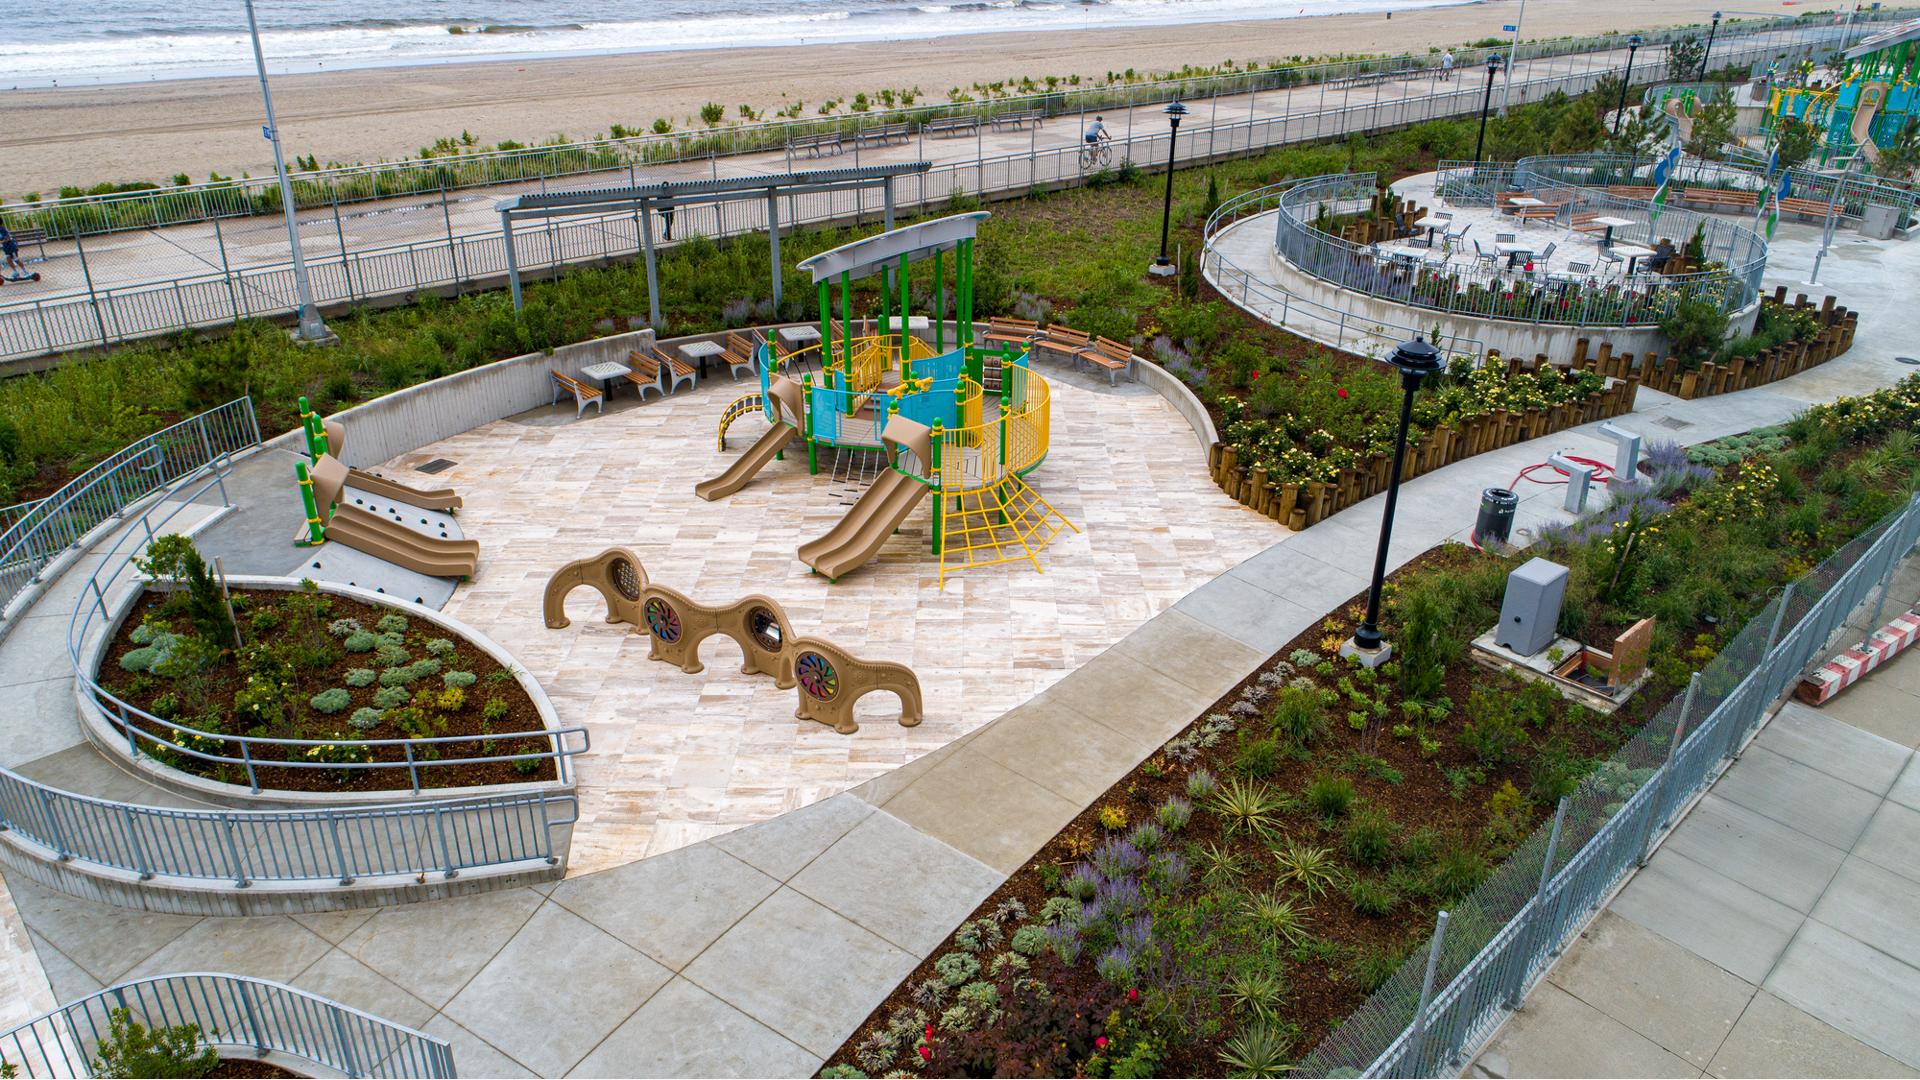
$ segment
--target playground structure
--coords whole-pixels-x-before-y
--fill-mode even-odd
[[[768,596],[750,595],[723,606],[704,605],[678,591],[650,581],[636,553],[617,546],[592,557],[568,562],[550,577],[543,596],[543,617],[549,629],[569,626],[563,604],[575,588],[588,587],[600,591],[607,604],[606,622],[644,628],[650,640],[650,659],[674,664],[689,675],[705,670],[698,656],[700,645],[709,637],[722,634],[737,642],[743,654],[742,674],[772,674],[779,689],[797,689],[796,718],[824,723],[843,735],[859,729],[852,715],[856,702],[867,694],[882,690],[894,692],[902,704],[901,726],[917,726],[925,715],[918,678],[908,666],[890,662],[863,660],[821,638],[795,636],[782,605]]]
[[[939,560],[940,586],[949,572],[1025,559],[1040,570],[1038,555],[1063,529],[1078,529],[1028,486],[1024,478],[1044,461],[1049,446],[1051,389],[1030,367],[1030,351],[982,346],[973,340],[973,244],[985,212],[970,212],[894,229],[822,253],[797,264],[811,275],[818,294],[820,343],[782,353],[772,341],[758,346],[761,393],[738,400],[723,413],[719,439],[755,398],[772,428],[719,476],[695,486],[697,495],[713,501],[738,491],[797,439],[805,449],[810,475],[819,473],[822,454],[883,453],[887,464],[839,524],[799,549],[801,560],[831,581],[869,561],[926,497],[933,495],[930,549]],[[915,320],[908,312],[913,266],[930,259],[935,316],[925,321],[934,341],[912,335]],[[857,330],[851,307],[855,280],[880,276],[880,315]],[[947,253],[952,252],[954,342],[947,342]],[[838,328],[831,289],[839,284]]]
[[[295,541],[297,546],[317,546],[331,540],[415,572],[433,576],[467,578],[475,572],[479,550],[478,541],[452,537],[428,518],[418,518],[421,528],[410,525],[408,510],[455,512],[464,502],[451,488],[427,490],[417,489],[350,468],[340,458],[347,440],[344,426],[335,421],[323,421],[302,396],[299,403],[309,462],[298,462],[295,468],[306,518],[305,527]]]
[[[1811,80],[1812,71],[1803,70],[1785,84],[1771,86],[1763,121],[1773,130],[1783,118],[1809,123],[1824,133],[1817,162],[1822,165],[1850,163],[1856,155],[1870,167],[1879,164],[1881,150],[1894,146],[1909,123],[1920,117],[1920,20],[1911,20],[1864,40],[1842,54],[1844,60],[1828,85]]]

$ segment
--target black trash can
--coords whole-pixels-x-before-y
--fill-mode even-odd
[[[1489,542],[1508,543],[1517,507],[1518,499],[1514,491],[1501,488],[1487,488],[1483,492],[1474,530],[1475,539],[1482,544]]]

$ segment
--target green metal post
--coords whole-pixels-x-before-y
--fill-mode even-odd
[[[325,451],[324,430],[317,415],[310,407],[308,398],[303,395],[298,398],[298,405],[305,439],[310,458],[316,461]]]
[[[853,348],[851,328],[851,281],[850,272],[843,272],[841,279],[842,341],[843,351],[843,360],[850,373]]]
[[[931,533],[931,553],[937,556],[943,552],[943,528],[946,496],[941,483],[943,430],[941,423],[937,419],[932,426],[930,476],[933,487],[933,525]]]
[[[960,242],[959,249],[961,263],[956,266],[956,273],[961,275],[961,301],[963,310],[961,326],[959,332],[965,344],[970,347],[974,342],[973,305],[974,268],[973,263],[973,241],[968,239]]]
[[[816,475],[818,471],[817,450],[814,438],[814,421],[813,374],[808,372],[803,378],[803,408],[805,424],[804,437],[806,442],[808,458],[809,475]]]
[[[910,261],[908,255],[902,254],[899,260],[898,289],[899,297],[899,353],[903,370],[907,362],[908,354],[907,327],[910,297]]]
[[[296,462],[295,468],[307,524],[307,540],[299,546],[310,546],[322,544],[325,540],[324,529],[318,510],[313,484],[307,464],[303,462]]]
[[[823,279],[818,284],[820,331],[821,336],[819,354],[819,364],[823,371],[828,367],[831,359],[832,333],[830,290],[830,281]]]
[[[937,353],[944,353],[944,321],[945,309],[942,272],[943,253],[936,249],[934,255],[933,272],[934,321]]]
[[[964,412],[965,381],[956,381],[954,392],[954,428],[965,428]]]
[[[880,307],[879,332],[884,334],[891,312],[892,291],[890,285],[890,275],[882,271],[880,278]]]

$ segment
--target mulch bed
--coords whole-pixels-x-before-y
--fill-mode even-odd
[[[1332,708],[1328,733],[1306,761],[1287,758],[1263,782],[1282,793],[1298,793],[1320,775],[1342,775],[1354,781],[1356,804],[1384,810],[1403,830],[1427,826],[1451,835],[1477,836],[1491,821],[1488,796],[1508,780],[1527,790],[1527,759],[1491,770],[1462,797],[1452,795],[1444,770],[1475,766],[1474,756],[1454,740],[1471,688],[1492,684],[1497,675],[1465,660],[1448,668],[1444,693],[1455,705],[1450,717],[1433,728],[1443,744],[1433,757],[1421,757],[1416,739],[1388,737],[1376,723],[1371,737],[1348,726],[1342,706]],[[1123,807],[1129,824],[1148,820],[1168,796],[1184,795],[1185,778],[1201,767],[1223,780],[1235,775],[1236,741],[1228,736],[1186,765],[1156,753],[1096,799],[966,918],[978,919],[1015,897],[1033,914],[1054,895],[1043,884],[1042,867],[1069,871],[1106,837],[1125,834],[1104,829],[1098,818],[1102,808]],[[1311,904],[1312,938],[1338,944],[1344,955],[1380,947],[1408,953],[1426,939],[1442,901],[1410,895],[1387,917],[1361,915],[1336,888]],[[1289,964],[1287,999],[1280,1018],[1300,1031],[1290,1053],[1302,1056],[1367,998],[1374,987],[1360,985],[1341,964],[1320,959]],[[1227,836],[1222,818],[1196,805],[1191,822],[1170,841],[1172,851],[1218,843],[1252,854],[1239,886],[1254,892],[1276,891],[1277,870],[1257,841]],[[1325,639],[1350,636],[1367,596],[1363,591],[1328,614],[1339,626],[1318,622],[1279,650],[1260,668],[1207,708],[1181,734],[1195,730],[1208,715],[1225,712],[1248,686],[1299,648],[1330,656]],[[1649,686],[1611,717],[1596,717],[1591,726],[1571,734],[1575,753],[1590,758],[1609,754],[1672,697]],[[914,1008],[910,988],[935,975],[933,962],[956,947],[950,934],[867,1018],[825,1064],[856,1065],[853,1050],[899,1007]],[[1155,1074],[1167,1076],[1220,1076],[1222,1038],[1165,1046]],[[1031,973],[1058,994],[1103,990],[1089,956],[1070,969],[1049,951],[1033,959]],[[1332,848],[1351,877],[1357,870],[1339,850],[1339,837],[1304,808],[1283,811],[1280,830],[1294,842]],[[1390,576],[1389,581],[1487,558],[1457,544],[1430,549]],[[1400,784],[1333,766],[1345,755],[1365,752],[1404,774]],[[1550,815],[1551,807],[1533,806],[1528,813],[1528,829]],[[1123,1000],[1122,988],[1104,987],[1117,1009]],[[943,1076],[938,1058],[918,1071]]]
[[[466,705],[444,714],[443,736],[540,731],[545,725],[531,698],[493,657],[467,640],[435,624],[410,617],[407,647],[416,659],[425,657],[424,640],[443,637],[454,642],[455,651],[444,660],[444,670],[472,671],[479,679],[466,690]],[[352,668],[380,668],[372,653],[342,653],[333,665],[299,671],[290,715],[266,731],[226,732],[279,738],[376,740],[409,738],[388,714],[377,726],[362,731],[347,723],[356,708],[372,707],[381,686],[347,687],[344,675]],[[433,744],[440,760],[425,763],[421,746],[414,752],[423,789],[528,783],[555,779],[555,760],[544,757],[532,773],[521,773],[508,761],[473,764],[454,763],[459,759],[549,752],[553,744],[545,737]],[[172,594],[150,590],[140,597],[104,654],[97,680],[117,697],[152,714],[159,699],[176,691],[171,680],[122,670],[119,658],[138,646],[129,637],[149,614],[162,618],[161,609]],[[257,765],[256,772],[262,788],[317,792],[410,790],[407,769],[365,769],[291,768]],[[211,699],[221,716],[233,716],[233,696],[245,679],[229,651],[208,673]],[[282,590],[233,589],[243,642],[254,643],[256,636],[249,628],[250,615],[293,594]],[[332,606],[326,619],[352,618],[369,629],[392,609],[325,593]],[[178,754],[166,763],[194,774],[229,783],[246,784],[244,769]],[[352,704],[336,714],[321,714],[308,705],[309,698],[332,687],[348,690]],[[405,762],[406,749],[398,744],[373,748],[373,762]],[[508,704],[505,716],[489,722],[482,717],[481,706],[494,696]],[[304,748],[254,745],[255,762],[279,750],[279,761]],[[170,725],[136,718],[135,725],[166,740],[173,733]],[[412,689],[441,689],[442,679],[437,674],[417,682]],[[230,741],[218,753],[238,759],[241,746]],[[191,630],[185,615],[169,619],[179,633]],[[142,752],[152,752],[154,745],[142,741]]]
[[[252,1059],[222,1057],[213,1070],[205,1075],[211,1078],[233,1078],[237,1080],[250,1080],[254,1078],[300,1078],[307,1074],[297,1073],[272,1063]]]

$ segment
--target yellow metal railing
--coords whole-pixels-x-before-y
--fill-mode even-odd
[[[992,488],[1034,467],[1046,456],[1049,447],[1051,390],[1045,380],[1026,367],[1010,366],[1004,369],[1001,409],[984,410],[984,398],[976,385],[970,398],[962,402],[962,426],[941,430],[940,463],[940,490],[948,496]]]

